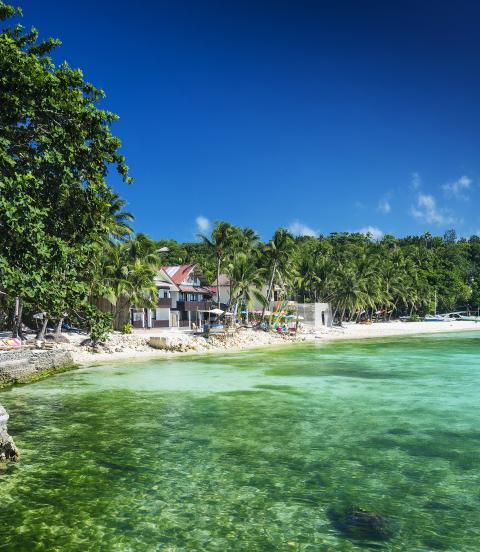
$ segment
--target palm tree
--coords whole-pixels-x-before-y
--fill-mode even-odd
[[[221,221],[216,223],[211,234],[211,239],[202,234],[198,235],[212,253],[216,260],[217,284],[217,305],[220,306],[220,276],[223,263],[230,252],[236,239],[238,239],[238,229],[229,223]]]
[[[335,313],[340,311],[340,322],[343,321],[346,312],[353,313],[367,303],[367,296],[362,285],[354,271],[350,269],[346,269],[337,272],[336,290],[334,295],[335,305]]]
[[[132,305],[140,305],[150,307],[154,306],[157,293],[154,279],[158,265],[158,256],[149,250],[151,245],[141,236],[124,242],[118,242],[110,244],[103,259],[98,276],[98,285],[94,293],[93,301],[102,304],[106,301],[112,305],[115,316],[115,329],[120,329],[124,322],[123,318],[125,311]]]
[[[123,210],[127,202],[116,193],[112,192],[110,200],[109,213],[108,219],[106,224],[108,237],[111,241],[124,241],[132,235],[133,230],[130,224],[134,219],[134,215],[129,212]]]
[[[296,248],[295,240],[291,234],[285,229],[279,229],[275,231],[273,239],[268,242],[265,247],[264,253],[270,273],[268,284],[266,300],[267,305],[270,303],[274,284],[277,278],[284,281],[288,280],[293,270],[293,258]],[[263,308],[262,317],[265,315],[265,305]]]
[[[255,298],[263,305],[266,299],[259,290],[262,288],[264,281],[264,270],[257,267],[248,254],[244,253],[238,253],[228,267],[228,272],[231,284],[231,307],[236,316],[239,304],[244,304],[248,311],[248,306]]]

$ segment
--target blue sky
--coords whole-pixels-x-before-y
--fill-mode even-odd
[[[453,227],[460,236],[480,232],[478,209],[480,194],[480,72],[477,67],[480,53],[480,4],[473,2],[432,2],[260,1],[108,1],[17,0],[24,9],[24,24],[38,26],[42,36],[57,36],[64,42],[54,58],[83,69],[87,79],[107,92],[105,106],[121,116],[113,131],[123,139],[123,150],[136,182],[129,187],[112,175],[110,182],[127,199],[136,219],[135,228],[157,238],[192,240],[197,230],[207,231],[214,220],[225,220],[254,228],[267,239],[277,226],[289,227],[296,233],[324,233],[373,229],[374,234],[393,233],[400,236],[428,231],[438,235]]]

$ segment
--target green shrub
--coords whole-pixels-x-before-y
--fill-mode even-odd
[[[133,330],[133,327],[131,323],[126,323],[122,328],[122,330],[121,330],[123,334],[131,334]]]

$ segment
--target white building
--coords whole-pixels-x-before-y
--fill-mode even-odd
[[[208,317],[208,312],[212,307],[212,292],[206,285],[205,279],[197,265],[190,264],[186,265],[166,266],[159,269],[154,280],[158,295],[156,308],[131,308],[131,315],[132,324],[136,328],[145,328],[192,327],[194,323],[198,327],[202,325]]]

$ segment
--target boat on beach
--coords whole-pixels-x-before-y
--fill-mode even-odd
[[[436,315],[438,314],[433,315],[427,314],[424,318],[424,322],[444,322],[448,320],[447,316],[443,315]]]
[[[460,315],[458,319],[463,321],[467,321],[480,322],[480,316],[470,315]]]

